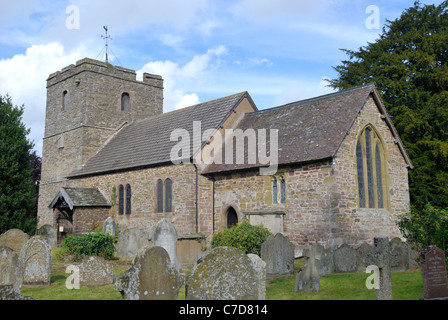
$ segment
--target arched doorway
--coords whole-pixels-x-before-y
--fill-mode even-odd
[[[232,207],[230,207],[227,211],[227,228],[230,229],[236,226],[237,226],[238,222],[238,216],[234,208]]]

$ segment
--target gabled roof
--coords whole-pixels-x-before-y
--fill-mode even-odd
[[[368,85],[298,102],[274,108],[246,114],[243,120],[237,125],[240,130],[254,129],[257,133],[259,129],[266,129],[268,138],[270,129],[278,130],[278,165],[283,165],[297,163],[305,163],[329,160],[335,156],[356,118],[371,94],[379,106],[380,111],[390,128],[409,167],[413,168],[412,164],[377,92],[373,85]],[[244,164],[224,164],[224,157],[221,164],[210,164],[202,173],[207,174],[262,167],[258,162],[254,164],[248,164],[246,146]],[[267,147],[269,151],[269,141]]]
[[[200,121],[202,132],[209,129],[218,129],[227,118],[243,99],[247,98],[253,104],[252,100],[247,92],[243,92],[230,96],[152,117],[128,124],[115,134],[98,153],[88,160],[83,167],[73,171],[69,178],[74,178],[135,169],[171,163],[170,156],[171,150],[179,141],[170,142],[170,135],[176,129],[183,129],[188,131],[193,138],[193,121]],[[191,148],[191,157],[198,151]]]
[[[99,189],[95,188],[61,188],[60,190],[49,206],[49,209],[53,209],[59,201],[64,201],[72,211],[76,207],[109,207],[111,206],[110,202],[106,199]]]

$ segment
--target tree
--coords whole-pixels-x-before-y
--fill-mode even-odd
[[[448,11],[448,0],[438,5],[423,5],[417,1],[396,20],[387,22],[379,39],[356,51],[343,50],[349,58],[334,68],[338,73],[338,78],[329,81],[331,87],[338,89],[346,89],[356,86],[373,83],[381,95],[396,127],[415,166],[415,170],[409,172],[411,201],[421,211],[428,202],[439,208],[448,208]]]
[[[12,228],[18,228],[30,234],[34,234],[37,219],[33,215],[33,207],[35,211],[36,187],[31,176],[33,170],[31,166],[31,151],[33,144],[26,139],[29,131],[22,122],[22,116],[24,111],[23,107],[13,106],[10,96],[2,97],[0,94],[0,233],[3,233]]]

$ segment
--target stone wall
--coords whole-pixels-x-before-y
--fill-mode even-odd
[[[75,179],[49,185],[49,187],[41,192],[41,202],[47,207],[61,187],[96,188],[100,189],[113,206],[110,210],[110,214],[121,228],[140,228],[150,233],[157,222],[163,218],[170,220],[181,235],[190,234],[196,232],[195,219],[195,170],[193,165],[172,165],[161,167],[151,168],[78,179]],[[172,212],[156,213],[156,187],[158,178],[164,180],[168,178],[173,181]],[[132,198],[131,215],[118,215],[118,188],[120,184],[125,185],[130,183],[132,191]],[[53,211],[45,207],[40,213],[39,225],[49,224],[53,226]],[[116,191],[116,197],[114,200],[114,187]]]

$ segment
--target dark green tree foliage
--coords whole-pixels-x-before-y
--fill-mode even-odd
[[[0,233],[3,233],[12,228],[18,228],[31,235],[35,232],[37,219],[33,216],[33,210],[35,210],[35,200],[37,196],[35,184],[33,182],[31,176],[33,170],[31,166],[31,151],[33,144],[27,140],[27,135],[29,131],[22,122],[23,107],[14,107],[9,96],[3,97],[0,94]]]
[[[401,216],[397,224],[400,230],[407,240],[413,247],[416,251],[421,252],[429,246],[434,245],[444,251],[448,262],[448,210],[434,208],[432,205],[428,204],[422,209],[417,209],[413,206],[410,212]]]
[[[428,202],[439,208],[448,208],[448,11],[448,0],[439,5],[425,5],[415,2],[414,6],[404,11],[400,17],[394,21],[387,21],[382,33],[375,43],[370,43],[357,51],[343,50],[349,57],[334,69],[339,73],[338,78],[330,81],[330,86],[336,89],[345,89],[371,83],[375,84],[382,97],[396,127],[415,166],[415,170],[410,172],[410,184],[411,202],[419,209],[423,209]]]

